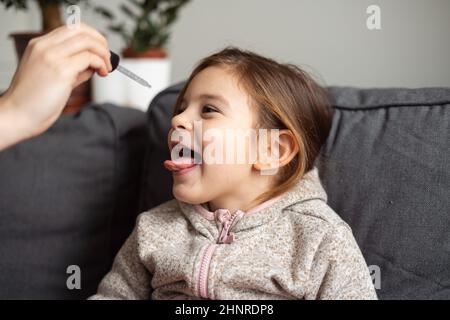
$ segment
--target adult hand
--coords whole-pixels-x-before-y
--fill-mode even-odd
[[[9,88],[0,99],[0,150],[6,146],[41,133],[51,126],[60,115],[68,99],[73,88],[86,81],[96,72],[101,76],[107,76],[112,69],[110,61],[110,53],[106,39],[96,30],[84,24],[70,28],[66,26],[61,27],[45,35],[32,39],[27,47]]]

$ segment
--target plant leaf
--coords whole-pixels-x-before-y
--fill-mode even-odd
[[[120,7],[120,8],[122,11],[123,12],[130,18],[134,20],[138,19],[137,18],[137,15],[127,6],[123,4]]]
[[[114,14],[109,10],[103,7],[95,7],[94,10],[95,13],[99,14],[103,17],[109,20],[114,20],[115,18]]]

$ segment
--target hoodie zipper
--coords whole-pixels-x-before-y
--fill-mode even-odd
[[[200,297],[208,299],[208,276],[211,259],[213,254],[215,250],[218,245],[216,244],[208,244],[204,250],[203,256],[202,256],[200,268],[198,277],[197,290],[198,294]]]
[[[219,244],[209,244],[206,245],[202,255],[200,268],[198,276],[197,288],[197,292],[200,297],[208,299],[209,298],[208,293],[208,276],[212,257],[215,251]],[[226,231],[228,235],[236,217],[236,211],[231,217],[229,221],[229,226]],[[220,239],[220,233],[219,235],[219,241]]]

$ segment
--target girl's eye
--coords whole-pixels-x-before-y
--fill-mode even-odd
[[[206,105],[202,108],[202,112],[206,113],[217,112],[217,110],[208,105]]]

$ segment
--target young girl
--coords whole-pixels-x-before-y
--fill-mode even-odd
[[[235,48],[227,48],[202,60],[189,78],[176,103],[168,143],[173,158],[164,162],[164,166],[173,173],[173,194],[176,198],[139,215],[134,230],[119,252],[110,271],[99,284],[98,293],[91,299],[359,299],[377,299],[366,263],[348,225],[326,204],[327,198],[313,163],[330,129],[330,110],[325,91],[303,71],[294,65],[281,64],[253,53]],[[240,162],[206,161],[195,161],[199,154],[204,156],[213,143],[210,132],[215,131],[221,137],[230,131],[237,132],[256,130],[259,145],[255,161]],[[223,155],[233,154],[238,148],[227,143],[223,145]],[[277,129],[276,145],[269,134],[263,135],[261,129]],[[246,150],[255,146],[247,139],[245,143]],[[203,134],[199,136],[197,128],[200,124]],[[249,158],[249,150],[244,155]],[[182,140],[173,139],[182,136]]]

